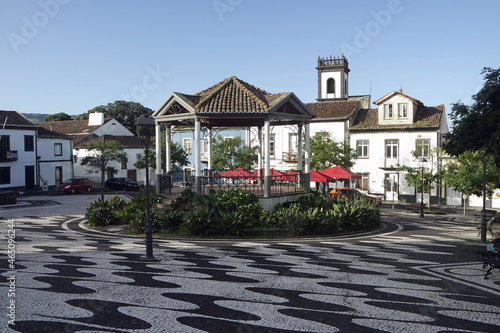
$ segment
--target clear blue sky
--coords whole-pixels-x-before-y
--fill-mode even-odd
[[[0,0],[0,109],[31,113],[55,113],[80,114],[94,107],[122,99],[135,101],[155,110],[171,92],[196,93],[232,75],[272,93],[293,91],[303,102],[314,102],[317,97],[317,56],[347,55],[350,67],[350,95],[371,94],[373,101],[402,86],[404,93],[430,106],[445,104],[447,112],[458,99],[469,104],[471,96],[482,86],[481,71],[483,67],[500,68],[500,0],[451,1],[389,0],[385,1],[285,0],[181,0],[176,1],[130,0]]]

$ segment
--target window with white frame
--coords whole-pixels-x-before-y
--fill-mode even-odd
[[[183,141],[183,150],[184,150],[186,154],[191,154],[192,147],[191,146],[191,138],[184,138]]]
[[[275,134],[271,134],[270,137],[270,157],[273,158],[275,157]]]
[[[203,152],[207,153],[209,149],[209,140],[208,138],[204,138],[203,141]]]
[[[367,140],[360,140],[356,141],[356,153],[358,158],[368,158],[368,153],[369,141]]]
[[[398,157],[398,140],[386,140],[386,159],[397,159]]]
[[[384,104],[384,118],[387,119],[392,119],[393,117],[393,105],[391,104]]]
[[[290,133],[289,136],[289,152],[292,153],[297,153],[298,151],[298,134]]]
[[[62,143],[54,143],[54,152],[55,156],[62,156]]]
[[[430,156],[430,139],[417,139],[416,142],[416,150],[415,150],[417,158],[429,158]]]
[[[398,103],[398,117],[401,118],[406,118],[408,117],[407,108],[407,103]]]

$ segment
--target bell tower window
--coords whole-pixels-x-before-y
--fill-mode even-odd
[[[335,80],[333,78],[329,78],[327,81],[327,93],[330,94],[334,94],[335,92]]]

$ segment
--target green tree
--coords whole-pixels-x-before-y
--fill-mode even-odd
[[[72,120],[71,116],[65,113],[62,112],[50,115],[44,117],[44,122],[57,121],[59,121]]]
[[[189,164],[188,156],[182,147],[180,143],[175,142],[171,141],[171,163],[177,165],[181,167]],[[156,153],[155,149],[150,146],[149,157],[149,164],[151,168],[156,168]],[[135,162],[135,167],[139,169],[145,169],[146,165],[145,160],[145,154],[140,154],[136,163]],[[161,144],[162,157],[164,151],[165,153],[166,142],[165,138],[163,137]],[[162,163],[162,170],[166,170],[166,159],[162,158]]]
[[[478,157],[482,163],[483,179],[482,193],[483,201],[483,215],[481,225],[481,241],[486,242],[486,217],[485,213],[487,192],[486,187],[487,166],[492,159],[498,167],[500,163],[500,69],[494,69],[486,67],[481,74],[484,75],[485,83],[478,93],[472,96],[473,103],[469,107],[460,102],[453,104],[450,115],[452,122],[451,130],[443,146],[445,150],[449,155],[457,157],[468,151],[473,151],[478,153]]]
[[[435,184],[438,184],[441,180],[443,171],[441,165],[442,148],[436,147],[432,149],[422,142],[421,146],[417,145],[416,149],[411,152],[416,161],[422,163],[422,165],[415,167],[397,165],[397,171],[404,171],[406,172],[404,176],[406,181],[409,186],[414,186],[418,193],[422,193],[422,177],[423,179],[423,193],[427,194],[428,207],[431,208],[431,190],[435,188]],[[421,162],[423,158],[427,161],[425,162]]]
[[[114,118],[121,124],[133,133],[137,135],[137,128],[136,124],[138,120],[142,115],[146,115],[150,116],[153,112],[150,108],[145,107],[139,103],[127,101],[119,100],[112,103],[108,103],[107,105],[103,105],[97,106],[87,112],[80,115],[75,118],[77,120],[81,120],[88,119],[90,113],[99,112],[103,113],[106,118]]]
[[[115,140],[109,140],[102,142],[93,141],[84,147],[89,150],[89,154],[81,159],[81,165],[88,167],[88,172],[90,173],[94,171],[101,171],[101,187],[104,188],[105,176],[104,170],[111,167],[108,165],[113,161],[121,163],[125,163],[129,160],[124,150],[123,146]]]
[[[312,170],[320,170],[334,166],[339,166],[345,169],[350,170],[354,164],[357,157],[355,150],[353,149],[347,144],[343,142],[338,142],[331,138],[331,134],[327,132],[322,131],[316,133],[310,140],[310,166]],[[303,144],[303,151],[305,151],[305,144]]]
[[[251,170],[254,166],[258,158],[256,146],[250,147],[246,145],[240,137],[230,138],[225,139],[218,135],[213,141],[212,145],[213,167],[216,170],[221,170],[238,168],[242,168],[246,170]]]
[[[445,171],[443,174],[443,180],[451,187],[455,190],[468,196],[472,195],[481,196],[483,189],[483,180],[482,167],[481,152],[477,151],[467,151],[458,156],[455,160],[451,161],[445,165]],[[491,198],[494,189],[500,188],[500,170],[495,164],[492,158],[490,159],[487,165],[486,171],[486,197]]]

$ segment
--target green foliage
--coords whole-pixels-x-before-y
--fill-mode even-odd
[[[140,191],[132,201],[128,202],[120,214],[120,217],[126,218],[129,222],[129,228],[130,232],[135,233],[144,233],[146,227],[147,207],[146,192]],[[153,209],[150,209],[150,213],[153,232],[158,232],[160,229],[160,224],[155,212]],[[150,205],[158,200],[160,197],[154,190],[150,190]]]
[[[117,101],[103,105],[98,106],[76,117],[76,120],[81,120],[88,119],[90,113],[99,112],[103,113],[106,118],[114,118],[121,124],[133,133],[137,135],[137,128],[136,124],[143,114],[149,116],[152,114],[152,110],[148,108],[143,106],[139,103],[121,100],[117,100]]]
[[[104,171],[108,167],[110,162],[127,162],[128,157],[124,150],[123,146],[115,140],[108,140],[104,141],[93,141],[84,147],[89,150],[89,154],[81,159],[81,165],[88,167],[88,172],[101,171],[101,186],[104,187],[105,176]]]
[[[113,205],[109,204],[108,200],[103,201],[99,200],[95,200],[95,201],[91,203],[86,212],[85,217],[89,226],[94,227],[102,227],[107,226],[113,224],[114,219],[115,217],[115,213]]]
[[[338,142],[331,138],[331,134],[327,132],[322,131],[316,133],[310,140],[310,167],[314,170],[320,170],[334,166],[340,166],[346,169],[351,169],[354,164],[356,158],[357,158],[355,150],[353,149],[347,144],[343,142]]]
[[[55,121],[59,121],[72,120],[71,116],[65,113],[61,112],[59,113],[58,113],[46,116],[43,120],[45,122]]]
[[[188,156],[182,147],[180,143],[175,142],[171,141],[171,163],[176,164],[182,167],[189,164]],[[145,169],[146,165],[145,160],[145,154],[140,154],[137,161],[134,165],[137,169]],[[149,166],[152,168],[156,168],[156,154],[155,150],[150,150],[148,156],[149,154]],[[161,151],[165,151],[166,143],[164,136],[161,143]],[[162,169],[165,170],[166,159],[162,159]]]
[[[457,159],[446,164],[446,171],[443,175],[443,180],[456,191],[469,195],[482,196],[483,184],[483,162],[481,159],[481,152],[467,151],[457,157]],[[500,170],[495,164],[492,158],[487,162],[486,169],[486,195],[489,199],[493,192],[493,190],[500,187]]]
[[[478,93],[472,96],[473,103],[470,107],[460,102],[453,104],[449,115],[452,121],[451,129],[443,146],[446,152],[453,156],[458,156],[467,151],[482,151],[481,158],[484,164],[491,157],[495,159],[495,164],[500,165],[500,129],[498,125],[500,122],[500,100],[500,69],[494,69],[486,67],[481,73],[484,77],[485,81],[484,85]]]
[[[231,138],[227,138],[225,139],[218,135],[213,141],[212,148],[213,154],[213,169],[218,170],[222,170],[240,168],[247,170],[251,170],[257,161],[257,146],[250,147],[245,144],[241,137]]]

